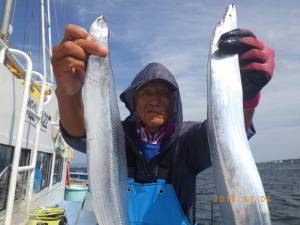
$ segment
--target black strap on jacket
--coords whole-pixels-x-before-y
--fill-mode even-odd
[[[165,152],[161,154],[163,155],[159,155],[157,159],[151,160],[148,164],[145,160],[143,161],[144,167],[144,168],[150,178],[151,181],[154,182],[159,178],[160,179],[167,179],[169,174],[169,171],[171,163],[171,152],[169,149]],[[137,162],[136,165],[128,167],[128,177],[135,178],[136,178]],[[142,159],[136,158],[138,159],[136,160],[144,160]],[[149,169],[149,168],[152,168],[150,172]],[[155,164],[154,166],[150,164]]]

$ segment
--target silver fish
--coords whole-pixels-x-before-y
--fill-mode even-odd
[[[128,225],[127,198],[127,192],[128,188],[127,179],[127,166],[126,161],[124,133],[121,122],[117,101],[113,75],[110,64],[109,57],[100,57],[91,55],[88,60],[87,70],[85,79],[83,97],[87,143],[89,186],[91,191],[93,208],[99,225]],[[90,29],[90,33],[95,40],[104,46],[108,47],[108,27],[102,15],[93,22]]]
[[[249,146],[245,130],[243,114],[243,109],[242,90],[238,59],[238,55],[228,56],[222,56],[218,51],[218,41],[221,35],[237,27],[236,10],[234,5],[229,5],[225,14],[214,30],[213,37],[211,41],[208,62],[208,137],[214,173],[216,187],[219,201],[225,201],[220,203],[222,216],[224,224],[229,225],[237,224],[240,225],[267,225],[271,224],[267,201],[261,180]]]

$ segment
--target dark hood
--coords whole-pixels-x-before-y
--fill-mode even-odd
[[[130,116],[126,119],[132,120],[136,120],[136,115],[134,105],[134,93],[136,88],[141,86],[153,80],[160,79],[165,81],[169,83],[174,89],[174,97],[173,116],[176,121],[177,127],[181,125],[182,121],[182,107],[179,89],[178,85],[174,77],[170,71],[166,67],[159,63],[150,63],[142,70],[138,73],[134,79],[131,84],[120,96],[121,101],[123,101],[130,112]]]

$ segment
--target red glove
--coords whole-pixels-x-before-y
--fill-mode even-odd
[[[224,54],[238,54],[239,58],[241,77],[243,90],[244,108],[246,109],[250,109],[254,108],[258,105],[260,96],[260,90],[269,82],[272,77],[274,69],[274,50],[266,45],[265,43],[258,39],[256,37],[251,31],[243,29],[236,29],[221,35],[219,42],[219,50]]]

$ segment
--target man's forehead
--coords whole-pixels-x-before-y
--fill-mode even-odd
[[[152,80],[136,88],[136,90],[142,90],[142,89],[150,87],[165,88],[169,89],[171,91],[173,89],[170,83],[166,81],[159,79],[154,79],[156,80]]]

